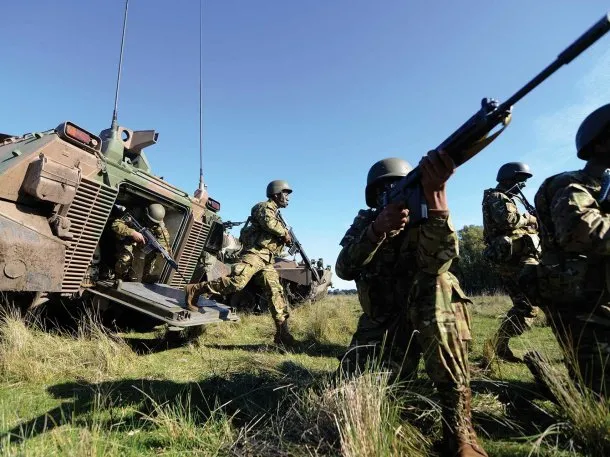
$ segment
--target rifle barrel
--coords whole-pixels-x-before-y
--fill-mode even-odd
[[[610,30],[610,13],[607,13],[589,29],[584,33],[561,53],[559,54],[557,58],[524,86],[508,99],[499,106],[499,111],[508,109],[530,92],[563,65],[567,65],[575,58],[587,49]]]

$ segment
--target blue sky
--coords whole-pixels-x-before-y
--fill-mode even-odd
[[[264,198],[265,185],[272,179],[287,179],[294,188],[293,200],[284,213],[312,258],[324,257],[326,263],[334,265],[341,237],[364,202],[364,185],[368,168],[381,157],[400,156],[415,164],[427,150],[436,146],[479,107],[481,97],[506,99],[608,10],[607,1],[475,1],[251,0],[205,0],[203,7],[204,174],[210,195],[221,202],[224,220],[243,220],[254,203]],[[110,125],[124,0],[25,0],[3,4],[4,21],[0,30],[2,57],[0,131],[17,134],[52,128],[67,118],[96,133]],[[119,124],[134,129],[157,129],[160,142],[146,151],[155,173],[184,189],[194,191],[198,182],[199,129],[198,125],[199,1],[131,0],[119,108]],[[449,186],[449,199],[455,225],[481,224],[481,192],[494,184],[499,165],[512,160],[527,160],[535,175],[525,193],[531,198],[544,177],[560,171],[582,167],[574,153],[574,135],[585,114],[610,100],[610,39],[608,35],[515,106],[512,125],[493,145],[459,169]],[[352,286],[335,278],[337,287]]]

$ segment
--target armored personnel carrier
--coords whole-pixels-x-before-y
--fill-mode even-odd
[[[49,130],[17,136],[8,134],[0,134],[0,290],[7,301],[32,307],[44,300],[90,298],[100,309],[118,305],[137,311],[174,327],[182,328],[238,319],[230,307],[211,300],[200,300],[200,313],[192,313],[185,309],[181,285],[192,277],[202,252],[210,240],[211,220],[205,216],[219,210],[220,204],[204,195],[198,200],[153,174],[143,149],[156,143],[158,135],[154,130],[135,131],[114,124],[98,136],[69,121]],[[114,278],[111,273],[115,260],[115,239],[109,231],[117,207],[124,207],[137,219],[144,220],[144,210],[152,203],[160,203],[165,209],[164,222],[170,236],[169,244],[179,271],[171,267],[172,262],[157,262],[153,282],[142,283],[144,255],[134,255],[133,264],[134,275],[127,281]]]

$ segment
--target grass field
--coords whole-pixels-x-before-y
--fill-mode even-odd
[[[337,296],[293,310],[292,327],[301,344],[288,351],[272,344],[273,328],[270,316],[243,316],[240,323],[211,326],[189,344],[172,348],[161,331],[113,335],[85,319],[72,335],[34,329],[19,318],[5,317],[0,326],[0,456],[101,456],[110,455],[133,456],[226,456],[433,456],[434,443],[440,438],[439,411],[433,390],[421,366],[418,380],[408,384],[390,384],[386,373],[369,373],[356,380],[338,380],[332,376],[354,329],[360,311],[355,297]],[[510,304],[505,296],[475,297],[473,308],[472,380],[475,425],[490,456],[525,456],[610,455],[610,416],[607,405],[580,396],[573,390],[558,406],[541,396],[526,366],[489,360],[487,342]],[[518,356],[533,348],[546,354],[558,380],[564,375],[560,353],[550,329],[540,320],[533,330],[510,344]]]

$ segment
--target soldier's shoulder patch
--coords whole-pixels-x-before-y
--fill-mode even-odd
[[[343,238],[340,243],[341,246],[345,246],[349,244],[361,236],[361,235],[371,222],[375,220],[377,213],[375,210],[366,209],[368,210],[359,210],[359,211],[352,224],[345,234]]]

